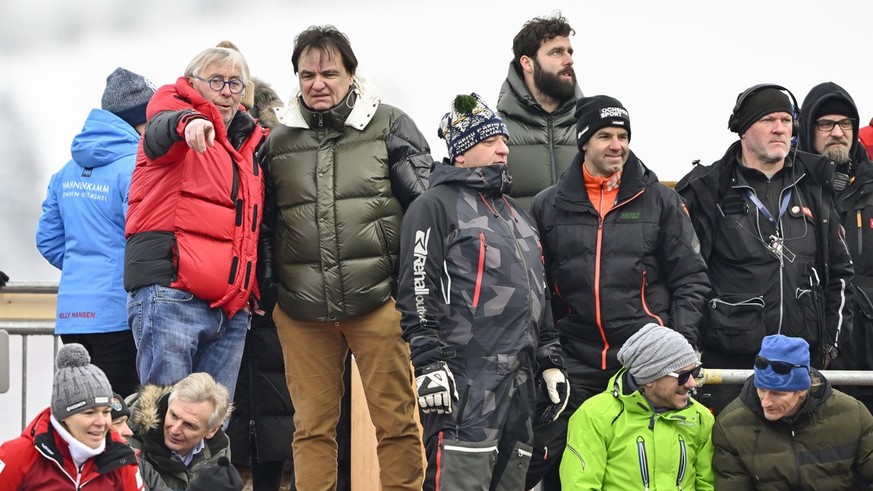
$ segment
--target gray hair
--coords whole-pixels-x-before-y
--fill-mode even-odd
[[[170,402],[177,398],[182,401],[192,403],[210,402],[214,408],[207,424],[208,428],[214,428],[220,425],[229,417],[233,410],[228,389],[213,379],[207,372],[197,372],[189,375],[175,384],[170,392],[168,400]]]
[[[242,81],[247,85],[250,79],[250,72],[246,60],[240,52],[229,48],[219,47],[205,49],[193,58],[185,70],[184,76],[187,77],[199,76],[199,72],[212,64],[219,63],[232,62],[235,67],[240,67],[242,74]]]

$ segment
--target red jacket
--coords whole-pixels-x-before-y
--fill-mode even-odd
[[[210,302],[212,307],[220,307],[231,316],[244,307],[252,295],[259,296],[255,278],[258,238],[263,208],[264,179],[255,156],[256,149],[267,133],[241,108],[227,130],[216,107],[200,95],[183,77],[174,84],[161,87],[152,98],[147,109],[149,124],[141,141],[129,193],[129,207],[125,231],[128,241],[125,262],[125,287],[129,290],[155,283],[188,291],[197,297]],[[184,141],[184,127],[194,118],[205,118],[213,123],[215,130],[215,143],[202,154],[195,153]]]
[[[45,491],[64,490],[100,491],[105,490],[129,490],[144,491],[144,486],[133,450],[114,431],[107,434],[104,452],[86,461],[79,472],[75,467],[67,443],[55,430],[50,421],[50,407],[36,417],[22,433],[20,437],[0,445],[0,491],[35,490]]]
[[[870,124],[867,126],[859,128],[859,139],[867,151],[869,156],[873,159],[873,120],[871,120]]]

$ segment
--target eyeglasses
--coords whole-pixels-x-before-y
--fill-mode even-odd
[[[665,375],[676,378],[678,385],[685,385],[688,381],[690,377],[699,378],[702,370],[702,365],[697,365],[696,367],[690,370],[683,372],[671,372]]]
[[[756,357],[754,366],[759,369],[763,370],[770,366],[776,374],[785,375],[790,373],[793,368],[801,368],[808,369],[808,367],[787,362],[781,361],[770,360],[759,355]]]
[[[211,79],[207,79],[196,76],[192,76],[194,78],[207,83],[211,89],[217,92],[221,92],[226,85],[228,86],[232,94],[238,94],[243,91],[246,86],[247,85],[238,79],[233,79],[225,81],[222,77],[215,77]]]
[[[816,128],[820,131],[824,132],[828,132],[832,131],[835,126],[839,125],[840,129],[844,131],[851,130],[853,126],[854,119],[847,118],[839,121],[835,121],[827,119],[820,119],[815,122]]]

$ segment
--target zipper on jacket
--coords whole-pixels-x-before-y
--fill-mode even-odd
[[[647,272],[648,271],[644,269],[642,273],[641,299],[642,306],[647,315],[653,318],[657,321],[658,325],[664,326],[665,325],[663,321],[660,317],[653,313],[647,304],[646,297]]]
[[[645,490],[648,491],[650,481],[649,476],[645,442],[642,436],[636,438],[641,479]]]
[[[479,256],[476,279],[472,304],[473,308],[478,306],[484,269],[486,246],[484,232],[479,232]]]
[[[640,196],[645,190],[641,190],[622,202],[616,204],[608,211],[602,217],[597,210],[598,220],[598,227],[596,240],[595,259],[594,293],[595,309],[595,321],[604,346],[601,352],[601,370],[606,370],[607,366],[607,355],[610,345],[603,326],[600,295],[600,283],[602,254],[603,228],[606,217],[610,213]],[[602,203],[602,191],[600,197]]]
[[[680,490],[682,489],[682,483],[686,471],[687,459],[687,453],[686,444],[684,439],[682,435],[678,435],[679,445],[679,465],[676,483],[677,488]]]
[[[796,489],[803,489],[803,479],[801,469],[801,462],[799,456],[797,447],[796,434],[793,426],[790,430],[791,440],[791,447],[794,458],[795,467],[796,473]]]

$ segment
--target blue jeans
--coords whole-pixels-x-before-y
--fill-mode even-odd
[[[170,385],[195,372],[206,372],[229,390],[232,400],[240,366],[246,333],[250,323],[250,315],[240,310],[232,319],[220,308],[210,308],[209,303],[183,290],[153,284],[138,289],[130,294],[128,300],[128,319],[137,347],[137,370],[142,384]]]

